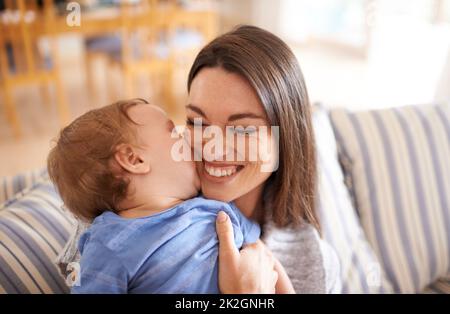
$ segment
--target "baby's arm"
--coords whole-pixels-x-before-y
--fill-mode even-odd
[[[276,294],[294,294],[296,293],[289,278],[286,273],[284,268],[280,262],[275,257],[275,270],[277,271],[278,275],[278,279],[276,284],[275,289]]]

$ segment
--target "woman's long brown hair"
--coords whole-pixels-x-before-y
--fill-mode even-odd
[[[273,173],[266,183],[264,192],[265,208],[272,208],[272,219],[277,226],[299,225],[303,222],[310,223],[320,231],[320,226],[315,210],[316,176],[316,167],[314,137],[311,119],[311,111],[309,99],[302,72],[296,58],[288,46],[279,38],[273,34],[257,27],[244,25],[237,28],[216,38],[202,49],[197,56],[191,68],[188,79],[188,92],[194,79],[201,69],[207,67],[220,67],[230,72],[236,73],[246,78],[255,90],[267,114],[270,124],[279,126],[280,135],[279,152],[279,169]]]

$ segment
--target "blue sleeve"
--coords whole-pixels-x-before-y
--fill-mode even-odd
[[[230,203],[231,206],[235,212],[241,228],[243,235],[243,245],[247,244],[254,243],[260,238],[261,230],[259,224],[245,217],[241,212],[234,204]]]
[[[84,246],[80,262],[79,279],[71,289],[71,293],[76,294],[112,293],[115,294],[128,293],[128,276],[125,268],[115,254],[105,246],[98,242],[91,241]]]

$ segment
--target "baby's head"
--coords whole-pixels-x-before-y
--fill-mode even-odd
[[[182,200],[192,198],[198,193],[199,182],[194,163],[190,161],[174,161],[171,155],[172,146],[178,139],[170,137],[174,126],[163,110],[140,99],[119,102],[87,112],[75,120],[61,131],[55,147],[51,151],[48,157],[47,165],[50,177],[55,184],[66,206],[78,217],[87,220],[91,220],[105,211],[119,212],[135,202],[141,202],[153,197],[165,197]]]

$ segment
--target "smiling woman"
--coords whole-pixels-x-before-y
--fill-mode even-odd
[[[235,157],[241,153],[225,139],[223,155],[215,153],[215,159],[200,158],[196,163],[201,182],[201,191],[205,197],[234,203],[245,216],[259,222],[267,232],[262,235],[282,264],[275,259],[275,269],[283,264],[297,292],[337,292],[341,287],[338,279],[339,264],[333,250],[319,238],[320,225],[315,211],[316,169],[315,151],[309,99],[302,73],[294,54],[282,40],[267,31],[251,26],[240,26],[230,32],[218,37],[202,49],[195,59],[188,78],[188,102],[186,106],[187,126],[191,129],[200,126],[208,128],[214,126],[224,130],[238,127],[252,130],[274,126],[279,127],[279,138],[269,131],[267,137],[269,147],[279,147],[270,150],[269,163],[276,161],[278,166],[269,171],[262,171],[267,160],[245,158],[237,161]],[[232,232],[225,216],[216,226],[221,247],[219,253],[219,284],[222,292],[271,292],[266,275],[270,271],[259,261],[265,257],[254,258],[256,251],[264,251],[263,247],[244,248],[239,253],[233,247]],[[245,132],[238,135],[245,137],[245,152],[249,151],[249,142],[253,132]],[[287,236],[290,240],[285,243],[273,244]],[[193,145],[194,155],[199,156],[198,145]],[[283,236],[276,237],[277,232],[269,232],[277,227]],[[209,145],[208,138],[202,140],[203,148]],[[286,277],[280,276],[278,282],[290,280]]]
[[[222,128],[229,126],[269,126],[274,125],[280,127],[280,156],[271,156],[280,159],[280,167],[277,172],[270,173],[261,171],[261,162],[233,162],[229,163],[205,161],[197,163],[197,168],[202,180],[202,192],[208,197],[225,201],[234,201],[242,211],[250,216],[263,218],[262,194],[269,196],[265,199],[273,210],[273,219],[278,226],[283,227],[289,224],[299,225],[302,221],[313,225],[319,230],[319,224],[314,209],[314,193],[316,177],[315,169],[314,142],[311,123],[309,100],[302,74],[294,55],[282,41],[270,33],[254,27],[241,27],[236,30],[220,37],[213,41],[200,52],[193,65],[188,79],[189,103],[186,107],[188,127],[196,117],[204,119],[207,125],[216,125]],[[236,171],[233,176],[222,178],[218,181],[205,169],[223,170],[228,167],[235,167]]]
[[[249,83],[240,75],[226,71],[219,67],[202,69],[192,82],[189,95],[189,104],[186,108],[188,126],[192,127],[192,120],[200,118],[205,121],[206,126],[214,125],[222,129],[239,126],[248,127],[270,126],[264,109],[260,103],[257,95]],[[197,169],[201,179],[202,193],[209,198],[218,199],[224,201],[236,201],[241,211],[249,215],[260,213],[253,207],[242,206],[242,202],[237,199],[246,194],[261,196],[264,183],[273,173],[261,171],[262,162],[245,160],[239,161],[234,157],[239,153],[234,149],[225,148],[224,152],[233,155],[232,157],[226,156],[218,156],[217,160],[204,160],[197,163]],[[219,176],[215,174],[232,169],[231,176]],[[248,149],[248,139],[245,145]],[[198,152],[193,152],[198,156]]]

